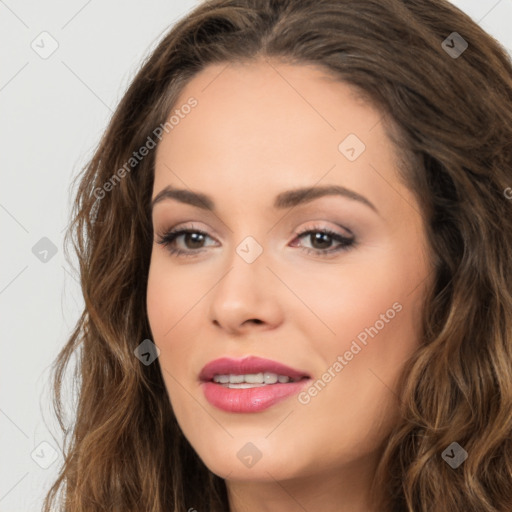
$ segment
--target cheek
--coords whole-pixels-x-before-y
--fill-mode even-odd
[[[193,288],[180,271],[175,272],[171,272],[169,268],[169,263],[165,261],[165,256],[160,254],[153,253],[149,269],[147,291],[147,313],[152,333],[157,341],[161,341],[170,337],[170,331],[179,319],[185,312],[184,307],[191,302],[188,298],[193,296]]]
[[[343,267],[333,266],[329,272],[317,273],[314,279],[296,281],[294,288],[298,296],[306,298],[307,309],[301,304],[304,314],[294,316],[302,323],[301,327],[309,334],[308,340],[325,340],[317,346],[324,346],[329,353],[333,349],[342,349],[348,343],[359,335],[362,342],[368,334],[366,330],[375,326],[379,332],[390,331],[389,326],[400,324],[405,315],[397,310],[411,302],[412,296],[407,296],[413,288],[413,281],[404,276],[404,268],[395,262],[387,262],[380,260],[370,265],[360,264]]]
[[[191,344],[181,343],[172,343],[180,334],[181,324],[180,320],[186,313],[185,306],[190,302],[186,297],[188,287],[179,282],[179,274],[171,277],[162,258],[157,257],[152,259],[149,270],[147,290],[147,313],[153,341],[160,351],[158,362],[167,391],[170,402],[176,414],[180,415],[180,403],[175,402],[180,393],[180,387],[178,383],[183,381],[183,377],[178,370],[187,367],[186,362],[190,357],[188,353]]]
[[[314,450],[327,461],[360,456],[362,452],[371,452],[377,449],[398,419],[397,381],[407,360],[418,347],[416,305],[407,294],[404,286],[391,289],[385,286],[378,290],[374,287],[357,293],[355,288],[346,287],[338,296],[336,301],[323,301],[323,319],[335,330],[336,335],[321,336],[322,341],[311,346],[311,353],[320,355],[319,371],[311,385],[300,395],[296,418],[304,431],[309,433],[312,439],[320,431],[329,442],[318,442]],[[292,438],[295,432],[290,428],[283,428],[282,436]],[[313,340],[314,329],[310,328],[308,338]],[[389,285],[388,280],[381,284]]]
[[[397,379],[401,373],[404,364],[419,346],[421,319],[421,300],[425,290],[419,285],[425,277],[425,270],[419,266],[397,258],[395,253],[394,257],[374,259],[373,265],[355,264],[340,271],[337,278],[333,278],[334,271],[329,275],[315,275],[315,285],[298,291],[308,297],[308,304],[315,315],[295,315],[301,323],[299,327],[309,341],[308,353],[319,356],[316,361],[319,373],[315,376],[319,385],[308,388],[302,402],[310,411],[315,410],[320,418],[322,410],[329,410],[341,425],[347,421],[345,415],[348,410],[362,421],[361,425],[370,426],[376,417],[386,418],[395,415],[394,404]],[[328,428],[320,419],[321,428]]]
[[[160,350],[159,363],[169,391],[175,387],[176,383],[172,377],[176,377],[179,381],[183,381],[183,376],[189,369],[188,363],[197,348],[197,344],[187,342],[190,338],[191,334],[198,326],[196,316],[200,307],[199,300],[204,292],[194,285],[194,277],[193,273],[171,268],[165,255],[158,254],[152,258],[149,270],[147,290],[147,315],[154,342]]]

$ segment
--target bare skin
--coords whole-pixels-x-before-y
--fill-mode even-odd
[[[226,480],[232,512],[266,511],[383,512],[378,503],[369,503],[370,485],[386,439],[398,419],[395,386],[404,363],[418,347],[421,305],[431,273],[424,224],[417,201],[398,179],[396,153],[382,126],[380,112],[356,97],[349,85],[329,79],[317,68],[262,61],[243,65],[211,65],[191,80],[176,103],[176,109],[192,95],[199,104],[163,138],[157,149],[153,199],[167,186],[208,194],[215,203],[214,213],[167,197],[153,205],[154,241],[146,296],[149,320],[169,398],[183,432],[209,469]],[[198,375],[205,364],[220,357],[238,358],[247,355],[262,356],[305,371],[325,385],[315,392],[310,387],[258,413],[230,413],[213,406],[205,398]],[[341,195],[328,195],[288,208],[273,208],[276,195],[298,187],[337,185],[357,193],[373,205]],[[201,241],[182,234],[168,247],[157,243],[166,230],[183,227],[208,233]],[[237,247],[250,235],[263,251],[251,264],[237,253]],[[312,229],[327,229],[355,242],[334,253],[342,245],[333,238],[296,234]],[[262,458],[249,468],[236,454],[248,443],[254,444]],[[365,144],[364,152],[355,138],[341,152],[338,145],[351,133]],[[170,254],[171,246],[193,256]]]

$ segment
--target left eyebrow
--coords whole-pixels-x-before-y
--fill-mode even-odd
[[[320,187],[307,187],[295,189],[283,192],[276,196],[273,207],[276,209],[281,209],[293,207],[310,202],[318,198],[330,195],[338,195],[364,204],[378,214],[377,208],[365,197],[354,191],[338,185],[329,185]],[[185,189],[178,189],[171,186],[167,186],[159,192],[151,202],[151,210],[158,203],[166,199],[171,199],[203,209],[215,212],[215,204],[212,198],[205,194]]]

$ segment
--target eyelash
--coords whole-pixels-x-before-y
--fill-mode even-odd
[[[330,236],[332,240],[341,243],[337,248],[324,250],[318,249],[302,248],[308,254],[312,254],[316,256],[327,257],[340,252],[349,250],[355,246],[355,238],[348,238],[326,228],[314,226],[313,227],[298,233],[294,233],[299,239],[315,233],[321,233]],[[187,234],[198,234],[209,237],[207,233],[199,229],[191,228],[182,228],[184,229],[170,230],[159,237],[157,243],[166,247],[170,254],[180,257],[191,257],[196,256],[199,252],[203,252],[203,248],[195,250],[184,251],[171,246],[172,243],[180,236]]]

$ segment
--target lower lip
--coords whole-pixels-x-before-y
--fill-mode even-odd
[[[235,413],[247,413],[260,412],[285,399],[299,392],[311,379],[304,379],[300,381],[292,383],[280,384],[280,383],[244,389],[232,389],[213,382],[203,382],[202,387],[205,396],[210,404],[224,411]]]

